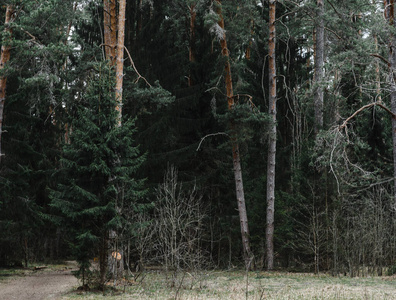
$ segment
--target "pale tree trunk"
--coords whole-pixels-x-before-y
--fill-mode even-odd
[[[253,258],[250,247],[250,241],[248,225],[248,221],[245,201],[241,165],[240,158],[239,147],[235,133],[233,132],[231,137],[232,145],[233,162],[234,176],[236,188],[236,195],[237,199],[241,231],[243,250],[246,269],[249,268]],[[226,58],[224,71],[225,75],[226,93],[228,105],[228,109],[231,110],[234,108],[234,99],[232,79],[231,72],[231,68],[229,60],[229,54],[224,27],[224,19],[221,10],[221,0],[216,0],[218,7],[218,14],[220,19],[218,24],[223,31],[223,36],[220,42],[222,50],[222,56]],[[234,127],[231,120],[231,128],[234,132]]]
[[[276,29],[275,25],[276,17],[276,1],[274,0],[269,1],[269,111],[272,121],[270,128],[267,170],[267,204],[266,227],[266,242],[267,264],[267,269],[272,270],[274,266],[274,247],[273,243],[274,227],[275,179],[276,151],[276,134],[277,130],[276,119],[276,103],[277,99],[276,86],[276,62],[275,64],[276,56],[275,50],[276,38]]]
[[[125,18],[126,4],[126,0],[119,0],[118,26],[117,52],[116,65],[116,86],[115,91],[117,104],[116,109],[118,113],[118,126],[121,126],[122,112],[122,101],[123,85],[123,81],[124,51],[125,29]]]
[[[12,5],[7,5],[6,10],[4,29],[5,33],[9,35],[3,42],[1,47],[0,66],[0,72],[2,72],[8,62],[10,58],[11,40],[12,30],[10,27],[10,25],[13,20],[14,10]],[[4,108],[6,96],[6,92],[7,76],[3,75],[0,78],[0,160],[1,162],[2,152],[1,142],[2,140],[2,130],[3,122]]]
[[[377,59],[375,62],[375,71],[376,77],[375,75],[376,81],[376,92],[377,96],[376,97],[376,101],[380,102],[382,101],[381,92],[380,72],[380,67],[379,62]],[[376,34],[375,33],[374,38],[376,53],[378,53],[378,39]]]
[[[315,62],[314,85],[314,115],[315,119],[314,128],[316,135],[323,127],[323,81],[324,75],[323,71],[324,63],[324,20],[323,21],[324,13],[324,0],[317,0],[317,5],[316,24],[315,29],[316,33],[315,42]]]

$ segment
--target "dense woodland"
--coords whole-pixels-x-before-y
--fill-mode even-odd
[[[393,0],[281,0],[277,1],[251,0],[0,0],[1,50],[0,81],[0,266],[15,266],[66,259],[77,259],[82,277],[91,272],[90,262],[95,258],[99,260],[100,282],[104,283],[108,275],[159,264],[168,270],[220,268],[281,269],[355,275],[384,274],[396,267],[396,96],[396,35]]]

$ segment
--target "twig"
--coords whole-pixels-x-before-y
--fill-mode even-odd
[[[136,83],[138,82],[141,77],[149,87],[153,87],[152,86],[146,79],[146,78],[141,75],[136,68],[132,58],[127,48],[124,45],[124,48],[126,51],[130,60],[132,66],[134,70],[138,76],[138,77],[135,82]]]
[[[196,150],[197,151],[199,150],[202,143],[207,137],[219,135],[223,135],[230,136],[227,133],[223,132],[217,132],[219,133],[215,133],[209,134],[202,138]]]

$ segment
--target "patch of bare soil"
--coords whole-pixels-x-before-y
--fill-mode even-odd
[[[62,299],[61,297],[78,286],[78,281],[71,273],[73,267],[68,266],[61,269],[46,269],[29,272],[24,276],[13,277],[10,279],[0,281],[0,300],[14,300],[12,299],[23,300]]]

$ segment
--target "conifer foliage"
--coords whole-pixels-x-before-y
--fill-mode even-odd
[[[143,159],[134,143],[132,136],[135,130],[133,120],[129,120],[118,126],[115,95],[112,91],[114,75],[106,65],[99,64],[91,74],[86,91],[77,107],[72,123],[72,133],[70,137],[70,143],[66,143],[63,147],[63,153],[59,172],[60,182],[56,189],[51,191],[51,206],[61,212],[62,218],[59,222],[66,225],[71,231],[70,240],[80,267],[79,272],[85,282],[90,270],[90,261],[95,256],[99,257],[100,271],[100,284],[104,285],[107,266],[107,256],[109,244],[109,231],[118,232],[125,226],[125,217],[122,213],[124,207],[132,207],[132,212],[137,208],[142,195],[142,182],[135,180],[133,176]]]

